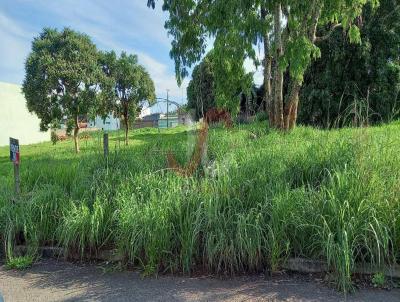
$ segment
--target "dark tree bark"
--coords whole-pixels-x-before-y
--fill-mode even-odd
[[[293,79],[289,86],[289,89],[287,97],[287,102],[285,108],[284,125],[284,129],[286,130],[290,130],[294,128],[296,124],[297,118],[297,111],[299,99],[299,94],[301,86],[299,82]]]
[[[274,13],[274,25],[275,47],[275,58],[274,83],[273,82],[274,88],[274,127],[278,129],[283,129],[284,125],[283,114],[283,72],[279,65],[279,61],[283,54],[282,37],[282,30],[281,26],[282,22],[281,13],[281,3],[276,3]]]
[[[274,125],[274,116],[272,108],[273,108],[272,88],[271,85],[271,76],[272,60],[270,40],[269,41],[268,31],[265,31],[263,43],[264,45],[264,54],[265,54],[263,63],[264,65],[264,93],[263,98],[265,109],[268,114],[269,118],[269,124],[272,128]],[[261,18],[264,20],[267,16],[267,11],[264,7],[261,10]]]
[[[124,107],[123,118],[124,116],[125,133],[125,145],[128,145],[128,140],[129,124],[129,115],[128,106],[127,103]]]
[[[78,153],[80,152],[79,144],[79,140],[78,136],[80,127],[79,126],[79,122],[78,115],[76,115],[75,118],[75,123],[74,134],[74,138],[75,152]]]
[[[124,119],[125,135],[125,145],[128,145],[128,137],[129,125],[128,116],[126,115],[124,115]]]

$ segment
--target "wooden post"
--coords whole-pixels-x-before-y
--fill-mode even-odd
[[[18,163],[14,163],[14,171],[15,187],[15,194],[18,196],[20,193],[20,180],[19,165]]]
[[[104,133],[103,137],[103,141],[104,155],[106,157],[108,157],[109,150],[109,146],[108,133]]]

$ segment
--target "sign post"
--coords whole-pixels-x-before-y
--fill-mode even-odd
[[[15,191],[16,195],[20,195],[20,176],[19,169],[20,157],[19,140],[14,138],[10,138],[10,160],[13,162],[14,166],[14,171],[15,187]]]

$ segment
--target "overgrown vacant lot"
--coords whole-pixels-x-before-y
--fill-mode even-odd
[[[189,273],[196,269],[219,273],[249,272],[278,269],[287,257],[298,256],[328,261],[339,288],[346,290],[351,286],[351,274],[355,263],[363,262],[375,265],[391,264],[400,261],[400,123],[379,127],[325,131],[300,127],[287,135],[266,130],[264,124],[237,126],[233,129],[211,128],[209,132],[207,155],[202,165],[193,177],[181,177],[167,169],[166,152],[172,150],[181,164],[185,163],[193,150],[196,134],[182,127],[159,132],[155,129],[134,130],[131,134],[130,146],[125,147],[118,133],[112,133],[110,139],[110,155],[108,161],[103,158],[100,133],[91,134],[91,138],[81,142],[82,152],[78,155],[74,154],[72,140],[56,144],[46,143],[21,147],[21,170],[22,192],[20,199],[13,202],[13,169],[8,157],[8,148],[0,148],[0,235],[10,254],[12,244],[24,243],[34,247],[40,245],[60,245],[85,256],[103,249],[118,248],[128,261],[144,268],[146,273],[169,271]]]

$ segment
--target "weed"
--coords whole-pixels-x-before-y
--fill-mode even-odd
[[[8,269],[24,270],[32,266],[33,263],[35,259],[34,256],[28,255],[26,255],[24,256],[8,257],[7,260],[5,267]]]
[[[385,277],[383,273],[379,272],[380,273],[376,273],[373,275],[371,280],[374,286],[374,287],[378,287],[380,288],[384,287],[384,286],[386,282]]]

